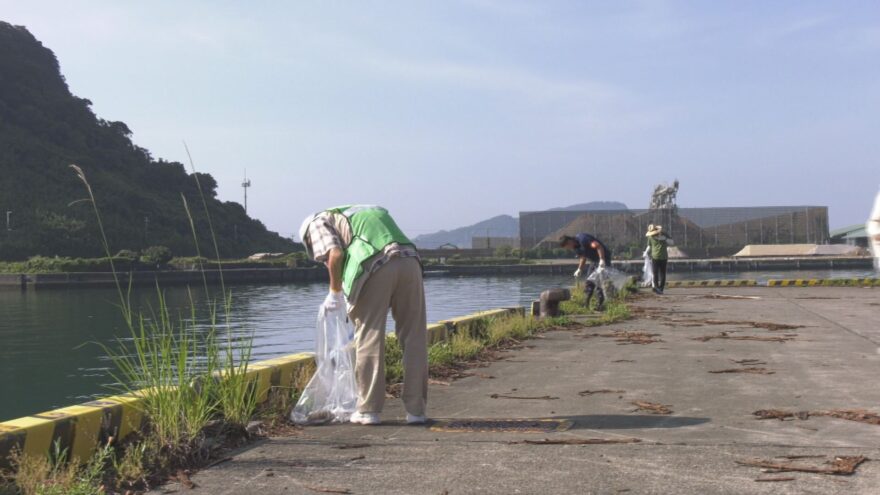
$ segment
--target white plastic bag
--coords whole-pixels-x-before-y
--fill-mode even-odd
[[[642,287],[651,287],[653,284],[653,265],[650,256],[646,254],[644,257],[644,261],[642,281],[641,283]]]
[[[354,371],[354,327],[347,317],[345,309],[327,312],[321,307],[317,321],[316,348],[316,372],[303,391],[291,414],[291,420],[298,424],[319,424],[331,422],[345,422],[356,409],[357,393]]]
[[[622,290],[627,283],[631,280],[630,276],[623,272],[610,267],[602,270],[593,270],[591,274],[587,277],[587,281],[592,282],[601,290],[603,290],[606,298],[611,299],[614,295]]]

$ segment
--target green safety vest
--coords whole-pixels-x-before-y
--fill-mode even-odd
[[[345,255],[343,271],[343,291],[348,297],[359,278],[365,275],[365,263],[383,250],[390,244],[395,243],[415,246],[397,225],[386,209],[378,206],[364,205],[355,205],[330,208],[328,212],[341,214],[348,220],[352,236],[351,242],[345,250]]]

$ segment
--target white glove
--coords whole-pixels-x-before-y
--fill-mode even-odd
[[[605,261],[604,259],[600,259],[599,263],[599,267],[600,269],[604,269],[605,267]]]
[[[325,312],[331,312],[346,308],[346,302],[345,297],[342,291],[337,292],[330,290],[323,303],[322,306]]]
[[[579,278],[582,274],[582,270],[579,268],[574,272],[573,276],[576,278]]]
[[[605,270],[605,268],[604,263],[600,262],[600,263],[596,269],[595,268],[594,273],[599,274],[603,273]]]

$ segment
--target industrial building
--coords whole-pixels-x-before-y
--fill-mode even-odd
[[[644,246],[644,235],[649,224],[661,224],[682,250],[691,257],[731,255],[749,244],[821,244],[829,242],[828,208],[823,206],[772,206],[768,207],[670,208],[635,210],[559,211],[561,210],[519,212],[520,244],[523,249],[542,247],[555,248],[560,235],[588,232],[602,239],[614,252],[622,254]]]

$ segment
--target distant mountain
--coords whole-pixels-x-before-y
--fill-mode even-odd
[[[500,215],[472,225],[455,229],[448,231],[444,230],[434,233],[417,236],[413,240],[418,247],[433,249],[445,244],[452,244],[460,248],[471,248],[471,237],[484,237],[488,235],[492,237],[519,237],[519,223],[517,218],[509,215]]]
[[[56,56],[24,28],[0,21],[0,210],[4,224],[8,215],[11,228],[0,228],[0,259],[23,259],[33,255],[97,256],[102,254],[101,239],[94,213],[84,198],[87,191],[68,165],[77,163],[85,173],[95,193],[111,248],[114,252],[121,249],[138,250],[155,245],[168,246],[175,255],[194,255],[196,249],[182,197],[189,203],[202,251],[212,254],[210,232],[196,178],[205,197],[220,251],[224,257],[239,257],[258,252],[288,252],[296,249],[294,242],[268,230],[260,221],[249,217],[240,204],[220,201],[216,196],[217,182],[207,173],[190,174],[181,163],[153,159],[150,153],[132,142],[130,129],[122,122],[101,120],[91,111],[91,101],[72,95],[60,71]]]
[[[443,230],[434,233],[421,235],[413,239],[417,246],[430,249],[437,248],[445,244],[451,244],[461,248],[470,248],[472,237],[519,237],[519,218],[508,215],[500,215],[471,225],[447,231]],[[553,208],[549,211],[569,211],[624,210],[628,209],[626,205],[620,202],[596,201],[563,207]]]
[[[596,211],[619,210],[626,210],[629,208],[624,203],[613,201],[593,201],[595,202],[582,203],[564,207],[551,208],[549,211]]]

